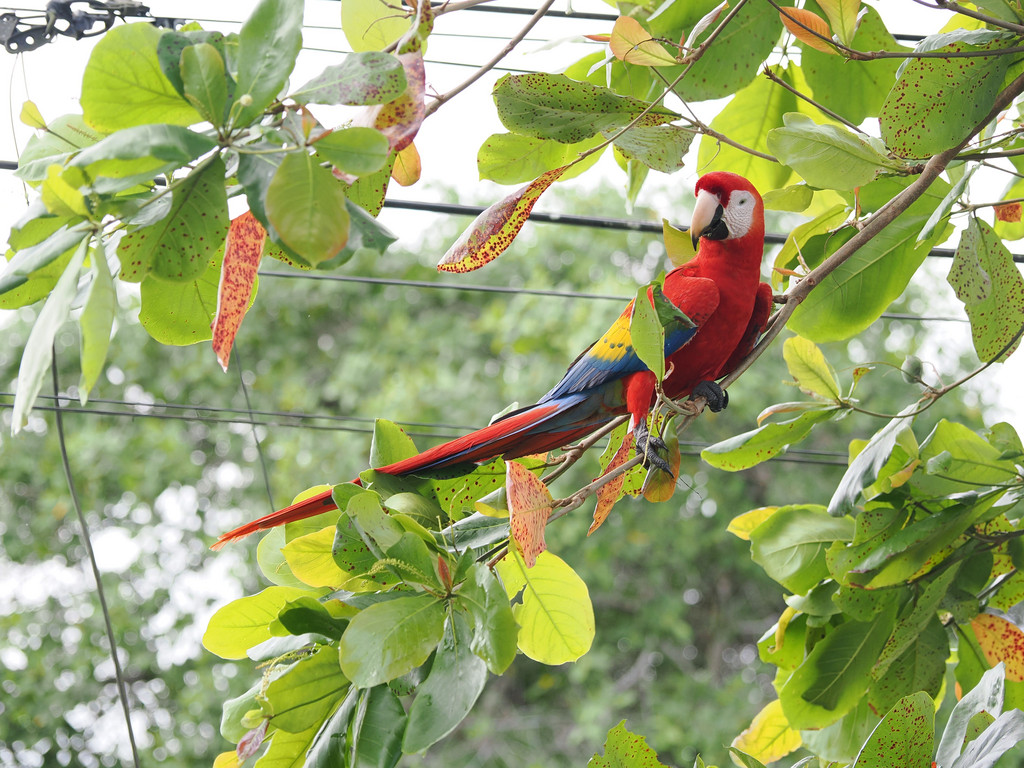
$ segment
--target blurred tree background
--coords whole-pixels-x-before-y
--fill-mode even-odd
[[[547,224],[532,224],[500,263],[470,278],[508,291],[472,290],[401,285],[402,280],[449,282],[432,268],[466,221],[437,216],[414,244],[403,240],[383,255],[359,253],[342,280],[306,273],[262,277],[266,288],[242,327],[231,368],[223,375],[206,345],[178,348],[156,345],[137,323],[138,296],[123,293],[111,361],[88,407],[62,400],[71,468],[97,550],[128,682],[143,764],[208,765],[227,746],[217,732],[222,700],[249,687],[250,663],[226,663],[201,649],[199,640],[211,612],[226,601],[261,588],[253,562],[256,541],[213,554],[206,549],[218,533],[286,502],[306,486],[349,479],[365,466],[374,416],[405,424],[421,448],[481,424],[512,401],[534,402],[619,311],[622,301],[571,296],[575,292],[625,297],[667,267],[660,236]],[[480,702],[460,728],[411,764],[497,766],[581,765],[598,750],[608,729],[623,718],[671,763],[688,766],[699,752],[709,763],[729,761],[724,748],[774,694],[754,644],[783,608],[778,586],[750,561],[748,545],[724,531],[729,518],[754,506],[790,501],[773,497],[783,488],[809,502],[827,502],[846,465],[847,442],[880,425],[853,419],[816,432],[800,449],[745,473],[727,475],[702,465],[692,445],[675,498],[662,504],[620,502],[604,528],[588,539],[589,505],[549,528],[549,541],[590,586],[598,632],[593,649],[577,663],[550,669],[520,656],[508,674],[490,681]],[[101,615],[61,464],[52,400],[46,400],[21,438],[0,443],[0,765],[113,765],[128,752]],[[909,319],[887,315],[851,343],[827,345],[825,353],[847,379],[854,365],[892,367],[858,392],[865,406],[882,413],[897,410],[915,391],[898,372],[906,354],[924,356],[926,375],[954,379],[969,345],[966,323]],[[685,438],[705,444],[753,427],[759,410],[771,403],[797,398],[777,346],[734,386],[728,411],[703,416]],[[35,307],[8,314],[0,355],[3,431],[9,431],[12,384]],[[553,190],[546,209],[623,217],[618,189]],[[919,418],[924,430],[941,417],[978,422],[1000,393],[962,389]],[[77,332],[67,325],[56,345],[62,388],[77,380]],[[634,218],[688,220],[686,195],[677,194],[661,210],[634,210]],[[576,488],[599,473],[595,458],[581,461],[559,487]],[[910,292],[891,312],[932,313],[926,297]],[[532,289],[565,292],[565,297],[528,293]],[[776,220],[768,230],[785,232],[786,220]],[[383,278],[385,283],[358,282],[351,277]]]

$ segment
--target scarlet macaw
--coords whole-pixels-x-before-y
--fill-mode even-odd
[[[773,302],[770,286],[759,281],[764,239],[764,219],[762,198],[750,182],[737,174],[715,171],[700,178],[695,186],[696,200],[690,231],[695,246],[701,241],[696,258],[666,274],[663,295],[693,321],[695,327],[676,327],[666,332],[664,393],[674,400],[693,393],[703,395],[714,412],[726,407],[728,397],[714,380],[728,374],[752,348],[765,325]],[[647,454],[651,463],[668,468],[655,449],[664,444],[648,435],[646,420],[655,400],[656,377],[634,352],[630,336],[631,301],[606,333],[573,363],[561,381],[535,404],[510,413],[481,429],[375,471],[393,475],[424,475],[482,464],[499,457],[510,459],[557,449],[585,436],[622,413],[630,413],[638,452]],[[223,534],[213,548],[257,531],[305,518],[336,508],[329,490]]]

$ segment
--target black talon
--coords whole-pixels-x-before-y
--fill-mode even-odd
[[[723,390],[717,382],[709,380],[705,380],[698,383],[693,389],[691,395],[691,399],[698,397],[704,397],[707,402],[707,406],[711,411],[716,413],[722,411],[728,406],[729,400],[729,396],[727,391]]]
[[[645,468],[655,467],[667,473],[672,474],[671,466],[661,453],[668,450],[667,444],[659,437],[650,434],[647,426],[646,421],[639,421],[633,431],[634,439],[637,455],[641,456],[641,463]]]

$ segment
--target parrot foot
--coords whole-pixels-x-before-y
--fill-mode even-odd
[[[666,443],[659,437],[650,434],[645,420],[638,422],[633,431],[634,439],[637,455],[641,457],[642,466],[649,468],[653,466],[667,473],[672,474],[671,467],[662,454],[668,450]]]
[[[698,397],[704,397],[707,403],[707,406],[711,411],[716,413],[722,411],[728,406],[729,400],[728,392],[722,389],[716,381],[706,380],[700,382],[694,386],[691,395],[691,399]]]

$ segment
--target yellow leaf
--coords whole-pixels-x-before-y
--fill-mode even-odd
[[[972,620],[971,625],[980,647],[989,663],[993,666],[1001,661],[1005,666],[1007,681],[1024,682],[1024,632],[1016,625],[998,616],[987,614],[980,614]]]
[[[42,129],[46,129],[46,123],[35,103],[27,99],[23,104],[20,116],[21,122],[33,128]]]
[[[831,24],[832,28],[836,30],[839,39],[845,46],[850,46],[856,33],[861,3],[860,0],[819,0],[819,5],[825,12]]]
[[[612,54],[625,63],[643,66],[673,66],[679,63],[663,46],[653,40],[651,35],[635,18],[621,15],[614,24],[609,43]]]
[[[213,768],[237,768],[240,764],[237,753],[233,750],[232,751],[224,752],[217,755],[213,763]]]
[[[335,526],[331,525],[316,532],[298,537],[287,543],[282,549],[285,559],[296,578],[313,587],[341,587],[352,575],[338,567],[333,557],[333,548],[335,536]]]
[[[840,395],[838,383],[829,365],[819,347],[812,342],[799,336],[787,338],[783,346],[783,355],[790,373],[796,381],[802,391],[831,400],[837,400]]]
[[[390,176],[401,186],[410,186],[414,184],[420,179],[422,167],[420,156],[414,143],[409,143],[406,147],[397,153],[395,162]]]
[[[643,484],[642,492],[645,499],[653,503],[668,501],[674,494],[678,480],[681,461],[681,455],[678,440],[674,434],[667,436],[666,442],[668,449],[668,462],[672,473],[667,473],[653,465],[649,470]]]
[[[42,186],[41,196],[44,204],[49,212],[56,215],[70,217],[78,216],[87,217],[88,211],[84,197],[78,189],[64,177],[64,168],[58,164],[52,164],[47,169],[47,176]]]
[[[663,219],[663,239],[667,255],[675,266],[680,266],[695,258],[696,252],[692,243],[692,239],[689,232],[676,228],[665,219]]]
[[[838,54],[834,46],[825,41],[831,38],[831,32],[826,21],[810,11],[797,8],[783,8],[780,12],[781,20],[788,30],[801,42],[816,50],[826,53]]]
[[[778,510],[777,506],[763,507],[754,509],[733,518],[727,526],[727,531],[744,540],[749,540],[751,532],[758,526]]]
[[[802,740],[799,732],[791,729],[782,709],[780,700],[776,699],[764,707],[753,719],[749,727],[733,740],[731,746],[755,758],[765,764],[773,762],[792,752],[801,746]],[[733,760],[738,765],[742,765],[734,755]]]

